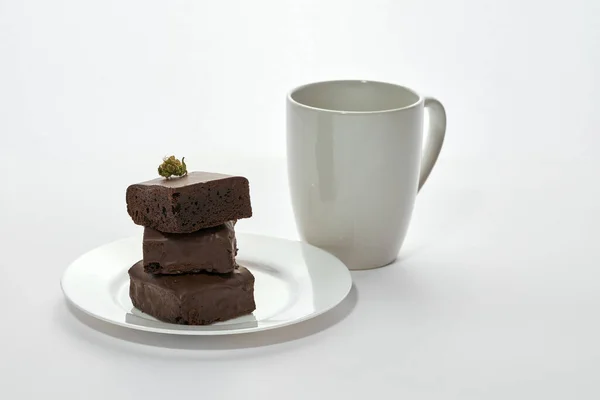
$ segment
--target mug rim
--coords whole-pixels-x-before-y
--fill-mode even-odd
[[[288,91],[287,98],[288,102],[302,108],[320,112],[325,112],[335,114],[340,114],[347,115],[349,114],[362,115],[388,113],[408,110],[417,107],[424,101],[424,97],[411,88],[398,84],[384,81],[360,79],[339,79],[335,80],[326,80],[310,82],[296,87]],[[390,86],[407,91],[416,96],[417,98],[416,102],[403,107],[387,108],[379,110],[365,111],[351,111],[322,108],[312,106],[296,101],[292,96],[299,91],[308,87],[331,83],[370,83]]]

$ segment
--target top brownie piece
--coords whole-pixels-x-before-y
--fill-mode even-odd
[[[190,233],[201,229],[218,226],[228,221],[252,217],[252,212],[248,180],[244,177],[205,172],[190,172],[186,176],[167,179],[159,178],[128,186],[126,193],[127,210],[134,223],[166,233]]]

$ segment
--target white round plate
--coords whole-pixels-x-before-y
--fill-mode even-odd
[[[139,330],[182,335],[222,335],[252,332],[276,328],[296,323],[314,317],[331,309],[345,298],[351,287],[351,276],[347,268],[339,259],[320,249],[304,243],[250,234],[239,233],[237,237],[239,250],[237,260],[239,264],[248,268],[255,277],[255,295],[256,309],[252,314],[226,321],[204,326],[179,325],[162,322],[134,308],[129,297],[129,284],[128,269],[142,258],[142,237],[132,237],[107,244],[82,255],[67,268],[61,280],[61,286],[67,299],[84,312],[99,319],[122,326]]]

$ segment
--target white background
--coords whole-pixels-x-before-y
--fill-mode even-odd
[[[600,2],[592,0],[552,1],[431,0],[427,1],[357,0],[265,1],[0,1],[0,163],[4,182],[0,187],[0,250],[2,318],[0,337],[0,397],[35,398],[57,394],[67,398],[174,398],[180,395],[213,398],[362,398],[383,391],[391,397],[419,399],[598,398],[600,366],[600,257],[596,249],[600,222],[600,113],[596,110],[600,88]],[[384,269],[353,273],[355,288],[348,300],[332,313],[293,328],[262,334],[212,340],[166,337],[121,331],[73,313],[64,304],[58,282],[68,263],[88,249],[139,231],[126,215],[123,192],[128,184],[153,177],[157,162],[165,154],[185,155],[191,168],[244,174],[251,180],[254,217],[241,223],[239,229],[290,238],[297,236],[288,197],[285,167],[285,93],[294,86],[311,81],[340,78],[372,79],[396,82],[441,99],[449,113],[447,138],[440,160],[419,198],[409,234],[398,263]]]

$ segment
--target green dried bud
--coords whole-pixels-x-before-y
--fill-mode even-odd
[[[182,176],[187,175],[187,169],[186,165],[184,161],[185,157],[180,161],[173,156],[163,158],[163,163],[158,167],[158,171],[159,175],[168,179],[172,176]]]

